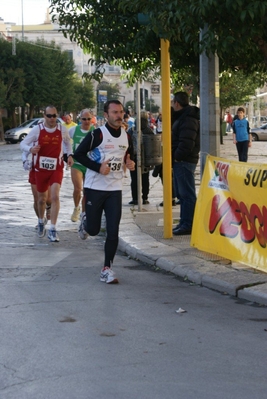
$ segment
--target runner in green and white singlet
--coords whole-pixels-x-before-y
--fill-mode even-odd
[[[80,203],[82,196],[83,184],[87,168],[75,160],[71,169],[71,175],[73,186],[74,186],[73,193],[74,208],[73,213],[71,216],[71,221],[75,222],[79,220],[81,208],[80,207]],[[77,149],[79,145],[87,135],[90,131],[94,130],[94,126],[91,126],[91,120],[92,116],[88,108],[81,111],[80,117],[81,121],[81,125],[75,126],[69,129],[69,134],[73,141],[73,152]],[[82,203],[82,213],[85,211],[84,198],[83,196]]]

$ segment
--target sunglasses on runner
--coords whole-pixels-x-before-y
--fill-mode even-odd
[[[58,116],[55,114],[46,114],[46,117],[51,118],[55,118]]]
[[[87,121],[88,119],[88,121],[92,119],[90,118],[80,118],[84,121]]]

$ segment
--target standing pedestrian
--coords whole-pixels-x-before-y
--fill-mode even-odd
[[[70,219],[74,222],[78,221],[80,216],[80,203],[82,195],[83,185],[85,175],[86,171],[86,167],[82,165],[74,159],[74,162],[71,169],[71,177],[74,189],[73,190],[73,194],[74,208],[73,212]],[[77,149],[79,145],[90,131],[94,130],[94,126],[91,126],[92,115],[89,109],[83,109],[80,114],[81,125],[73,126],[69,131],[69,135],[73,142],[73,152]],[[82,204],[82,215],[85,211],[85,198],[83,195]]]
[[[238,153],[238,157],[240,162],[247,162],[248,156],[248,148],[251,147],[252,143],[252,137],[250,133],[250,128],[249,123],[247,119],[245,119],[245,110],[243,107],[239,107],[237,111],[237,119],[234,120],[233,125],[233,143],[236,144],[237,151]]]
[[[126,132],[129,130],[128,119],[129,121],[129,114],[125,113],[124,116],[122,123],[122,126]]]
[[[233,118],[229,111],[226,111],[225,121],[227,124],[226,128],[226,132],[231,132],[232,122],[233,124]]]
[[[163,185],[163,164],[155,166],[155,167],[152,173],[152,176],[155,177],[159,176]],[[180,201],[178,198],[176,201],[175,182],[174,184],[173,168],[172,171],[172,206],[180,205]],[[173,124],[175,120],[175,113],[172,107],[171,108],[171,124]],[[159,206],[163,207],[164,205],[163,200],[160,204],[159,202]],[[171,132],[168,133],[171,134]]]
[[[149,112],[147,113],[148,117],[148,122],[149,126],[153,131],[153,133],[156,128],[156,121],[151,112]]]
[[[173,231],[173,235],[186,235],[191,234],[196,199],[195,180],[194,174],[199,158],[200,145],[199,112],[199,108],[194,106],[190,106],[187,92],[176,92],[171,103],[175,112],[176,110],[175,120],[172,126],[172,145],[173,167],[176,194],[180,201],[180,221]]]
[[[130,170],[134,170],[135,166],[133,159],[133,151],[130,137],[121,126],[123,121],[124,113],[123,105],[117,100],[109,100],[104,105],[104,117],[108,120],[106,124],[87,134],[74,153],[75,160],[79,162],[87,168],[84,184],[85,206],[86,215],[82,218],[79,229],[79,238],[86,239],[89,235],[94,236],[99,233],[101,226],[101,219],[103,211],[105,212],[107,233],[104,252],[105,252],[104,264],[100,276],[100,281],[108,283],[118,283],[118,279],[115,276],[112,266],[113,261],[117,249],[119,237],[119,225],[121,217],[122,207],[122,194],[123,164]]]
[[[162,114],[160,113],[157,118],[156,121],[156,133],[158,134],[162,134]]]
[[[128,130],[129,129],[133,128],[134,130],[135,124],[135,118],[132,117],[130,111],[128,110],[127,109],[126,114],[129,116],[127,122],[128,126]]]
[[[132,199],[129,203],[129,205],[138,205],[138,186],[137,163],[137,130],[134,131],[131,129],[132,132],[133,144],[135,143],[134,148],[134,158],[136,169],[130,172],[131,178],[131,189]],[[141,175],[142,183],[142,201],[143,205],[149,204],[148,198],[149,190],[149,169],[144,167],[142,170],[142,177]],[[153,130],[149,126],[148,119],[148,115],[146,111],[142,111],[140,116],[140,120],[141,136],[142,137],[141,142],[142,142],[144,136],[149,135],[154,135]],[[130,135],[130,130],[129,132]]]
[[[49,186],[51,191],[51,222],[50,229],[48,233],[48,237],[51,242],[58,242],[59,238],[56,229],[56,224],[60,207],[59,193],[63,177],[63,169],[64,165],[63,158],[63,144],[65,145],[68,158],[68,165],[71,166],[73,162],[71,140],[67,129],[60,124],[57,124],[57,109],[52,105],[48,105],[45,110],[44,117],[45,121],[32,128],[32,130],[20,144],[21,151],[28,151],[34,154],[34,161],[35,177],[38,196],[38,235],[40,238],[44,237],[46,232],[44,224],[44,218]]]

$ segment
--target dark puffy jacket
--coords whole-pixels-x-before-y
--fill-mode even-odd
[[[199,159],[200,145],[200,126],[199,122],[200,116],[200,111],[198,107],[188,105],[179,111],[175,112],[174,120],[172,127],[172,157],[173,161],[183,161],[195,164],[197,164]]]

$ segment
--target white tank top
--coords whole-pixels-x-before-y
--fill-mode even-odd
[[[117,138],[113,137],[105,126],[100,127],[103,135],[103,139],[100,145],[88,153],[88,157],[98,163],[101,163],[107,160],[111,160],[109,164],[111,169],[110,173],[107,175],[103,175],[88,168],[85,176],[84,187],[89,188],[97,190],[110,191],[122,190],[123,169],[124,159],[128,146],[128,138],[125,130],[121,127],[121,135]]]

